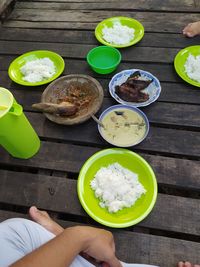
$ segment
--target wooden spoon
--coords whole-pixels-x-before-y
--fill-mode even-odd
[[[33,108],[46,113],[55,114],[62,116],[71,116],[75,114],[78,110],[78,107],[76,105],[69,102],[62,102],[59,104],[52,103],[48,103],[40,102],[42,103],[37,103],[32,105]]]

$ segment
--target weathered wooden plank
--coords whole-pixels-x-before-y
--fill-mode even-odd
[[[60,2],[67,3],[71,2],[69,3],[80,3],[78,2],[89,3],[87,2],[91,3],[96,2],[94,3],[99,3],[102,1],[98,0],[76,0],[78,1],[74,0],[57,0],[55,1],[59,3]],[[27,0],[27,2],[54,2],[55,0],[32,0],[34,1],[30,0]],[[105,0],[103,1],[104,3],[109,2],[115,2],[115,3],[119,0]],[[19,2],[23,2],[25,0],[18,0]]]
[[[134,148],[156,153],[167,153],[176,154],[189,157],[200,157],[200,134],[199,132],[171,129],[155,127],[150,126],[150,131],[146,139],[141,143]],[[42,114],[34,113],[26,113],[29,119],[33,126],[41,137],[46,138],[56,139],[60,141],[64,141],[76,143],[80,143],[84,142],[85,145],[89,144],[106,147],[110,146],[107,142],[102,139],[99,134],[97,128],[94,121],[90,120],[82,124],[80,136],[80,125],[72,126],[56,125],[45,118]]]
[[[175,72],[171,66],[163,66],[159,68],[157,65],[145,65],[137,64],[139,65],[123,64],[123,62],[117,71],[130,68],[138,68],[146,70],[151,72],[160,79],[162,88],[161,95],[157,101],[170,101],[174,102],[191,103],[199,103],[200,94],[198,94],[198,90],[194,87],[185,83],[184,84],[164,83],[164,81],[175,81],[174,77],[181,81],[181,79],[176,76]],[[24,86],[18,85],[12,82],[9,78],[7,72],[1,70],[1,75],[0,80],[1,86],[11,89],[16,96],[19,101],[28,109],[29,105],[35,102],[39,101],[41,93],[46,87],[46,85],[41,87],[25,88]],[[97,78],[100,82],[105,90],[106,95],[110,95],[107,90],[109,81],[109,79],[103,79],[89,70],[86,62],[79,62],[72,60],[66,60],[66,69],[62,75],[66,75],[72,73],[84,73],[92,76]],[[9,56],[1,58],[1,64],[0,69],[7,69],[9,65],[9,59],[10,63],[14,58]],[[170,71],[172,75],[169,78]],[[26,104],[24,100],[28,100]],[[68,66],[71,66],[69,70]],[[106,77],[112,77],[110,75]]]
[[[126,63],[122,62],[118,67],[115,72],[112,73],[108,75],[104,75],[103,78],[111,79],[114,74],[123,70],[128,69],[141,69],[150,72],[160,80],[160,81],[165,82],[182,82],[183,84],[183,81],[176,73],[172,65],[162,64],[161,65],[157,64],[134,62]],[[86,74],[98,79],[103,77],[100,75],[92,71],[85,59],[76,60],[65,58],[65,69],[63,73],[63,75],[79,73]],[[18,55],[14,57],[7,55],[0,57],[1,62],[0,66],[0,70],[8,71],[7,70],[10,64]],[[193,89],[193,90],[197,88],[191,85],[187,85],[186,83],[182,86],[187,86],[185,87],[189,90]],[[24,88],[26,87],[22,86],[20,87],[26,89]]]
[[[76,215],[84,216],[86,215],[79,202],[76,190],[76,180],[64,179],[59,177],[55,177],[43,175],[36,175],[32,174],[3,171],[0,171],[1,178],[0,183],[0,202],[8,204],[11,204],[27,206],[35,205],[43,209]],[[160,230],[164,230],[182,233],[194,235],[200,235],[200,229],[199,224],[200,216],[199,212],[200,206],[200,200],[196,199],[192,199],[175,196],[171,196],[159,194],[155,207],[149,216],[143,221],[139,223],[139,226],[143,226],[154,229]]]
[[[84,10],[80,11],[66,10],[64,11],[60,10],[56,10],[45,12],[45,13],[41,10],[36,11],[29,9],[16,9],[12,14],[9,19],[3,26],[10,27],[35,28],[48,28],[55,29],[53,28],[71,29],[88,29],[93,30],[100,21],[109,17],[116,16],[126,16],[134,18],[140,21],[144,25],[145,31],[154,32],[161,32],[180,33],[186,24],[199,19],[198,13],[194,14],[187,14],[187,16],[182,13],[173,13],[155,12],[151,12],[109,11],[99,11],[91,10],[93,11]],[[156,17],[156,23],[154,22]]]
[[[200,0],[194,0],[194,3],[197,8],[199,8],[200,6]]]
[[[5,18],[9,15],[13,8],[16,1],[17,0],[1,0],[0,5],[0,20],[5,20]]]
[[[200,96],[198,90],[194,89],[189,89],[187,85],[188,84],[168,83],[162,82],[161,86],[162,86],[161,94],[156,102],[160,102],[165,101],[165,102],[186,103],[187,101],[187,105],[192,104],[199,104],[200,102]],[[38,102],[41,98],[42,90],[46,88],[46,86],[38,87],[31,90],[26,88],[26,90],[22,88],[22,86],[16,84],[11,82],[7,76],[7,73],[3,72],[1,72],[0,83],[1,81],[1,86],[3,86],[9,89],[16,97],[24,107],[27,110],[32,110],[30,106],[34,103]],[[104,79],[98,78],[98,80],[102,86],[104,90],[104,93],[105,97],[110,97],[110,95],[108,89],[109,79]]]
[[[119,236],[121,237],[115,236],[116,244],[117,244],[116,248],[119,254],[119,258],[125,261],[133,262],[131,254],[133,254],[134,262],[139,263],[144,263],[153,264],[164,267],[168,267],[177,266],[177,261],[181,259],[186,259],[186,255],[188,256],[187,260],[195,262],[199,262],[199,258],[198,249],[195,249],[196,245],[199,249],[199,243],[193,243],[194,246],[190,246],[190,242],[182,242],[181,240],[162,237],[157,236],[153,236],[150,240],[146,238],[142,238],[147,235],[142,234],[138,234],[136,238],[131,236],[128,231],[127,233],[123,231]],[[124,258],[124,254],[126,255]],[[194,258],[192,259],[192,255]]]
[[[117,10],[134,10],[136,9],[142,11],[166,11],[187,12],[185,11],[192,12],[196,12],[200,9],[195,5],[193,0],[186,1],[182,1],[180,6],[180,0],[175,1],[171,0],[162,2],[162,6],[160,0],[152,0],[148,1],[142,0],[133,1],[129,0],[125,0],[122,2],[118,1],[116,6],[116,1],[111,1],[107,2],[105,1],[99,2],[101,1],[88,1],[84,2],[84,1],[79,2],[77,1],[71,2],[65,1],[55,2],[45,1],[29,2],[21,1],[17,3],[16,8],[18,9],[22,8],[23,9],[59,9],[61,10],[74,9],[76,10],[83,9],[92,10],[90,9],[99,10],[110,10],[108,9]]]
[[[116,246],[116,252],[119,259],[125,262],[138,263],[142,263],[155,264],[164,267],[169,267],[176,266],[177,262],[181,260],[188,260],[192,262],[200,262],[199,251],[200,247],[198,243],[194,242],[171,238],[164,237],[145,234],[127,231],[125,232],[121,230],[113,230]],[[0,210],[0,218],[5,219],[16,217],[23,217],[27,218],[27,216],[23,214],[3,211]],[[64,227],[72,226],[78,224],[72,222],[60,220],[58,222]]]
[[[13,1],[11,0],[1,0],[0,7],[0,15],[3,11],[4,13],[5,8],[7,8],[7,6]]]
[[[1,34],[0,36],[0,40],[26,41],[57,43],[75,43],[80,44],[80,39],[82,44],[90,44],[97,45],[99,44],[94,35],[94,31],[62,30],[58,29],[54,30],[48,29],[36,29],[10,28],[0,27]],[[142,40],[134,46],[147,47],[169,47],[180,48],[188,46],[195,45],[200,41],[200,35],[195,38],[186,38],[181,34],[157,33],[150,33],[146,32]]]
[[[170,103],[160,102],[156,101],[156,102],[147,107],[142,108],[151,123],[153,123],[172,126],[173,125],[177,127],[179,126],[184,127],[193,127],[198,128],[200,127],[199,122],[199,118],[195,115],[200,113],[200,106],[198,105],[181,104],[175,103]],[[33,111],[32,104],[36,103],[41,101],[41,91],[33,91],[15,90],[11,90],[19,103],[23,106],[26,111]],[[104,110],[110,106],[118,103],[110,97],[109,98],[105,97],[103,103],[102,107],[98,113],[99,114]],[[185,102],[187,98],[187,94],[185,100]],[[108,96],[108,91],[107,94]]]
[[[169,103],[162,103],[156,102],[147,107],[143,108],[143,110],[148,117],[149,121],[153,123],[157,123],[165,125],[170,124],[178,127],[179,126],[198,127],[199,125],[199,118],[195,115],[200,112],[200,106],[198,105],[175,104]]]
[[[36,50],[52,50],[60,54],[64,57],[81,59],[85,59],[87,53],[95,46],[84,44],[85,45],[77,44],[73,44],[73,46],[70,44],[59,43],[55,45],[54,43],[29,42],[13,41],[0,41],[0,54],[21,54],[27,51]],[[169,48],[137,47],[132,47],[125,50],[121,50],[122,58],[123,61],[130,62],[134,61],[135,62],[168,63],[172,63],[176,54],[178,53],[179,49],[175,48]]]
[[[0,222],[2,222],[8,219],[15,218],[28,218],[28,216],[24,214],[16,212],[1,210],[0,211]]]
[[[41,147],[39,151],[35,156],[28,160],[22,160],[14,158],[8,155],[9,154],[0,147],[0,162],[2,166],[4,165],[10,167],[24,167],[36,169],[46,170],[52,170],[61,171],[66,174],[66,176],[70,173],[75,173],[74,175],[79,172],[82,166],[87,159],[95,153],[100,150],[100,148],[87,146],[87,149],[82,146],[75,145],[69,144],[63,144],[51,142],[41,142]],[[173,158],[155,155],[150,155],[143,153],[138,153],[142,156],[149,162],[155,172],[158,182],[165,185],[173,187],[181,188],[191,190],[199,191],[200,185],[199,174],[200,170],[200,166],[199,161],[195,161],[183,159]],[[55,151],[59,151],[59,153],[55,153]],[[137,151],[135,148],[133,151]]]

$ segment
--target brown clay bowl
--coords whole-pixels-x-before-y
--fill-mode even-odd
[[[87,75],[76,74],[72,74],[59,78],[50,84],[48,86],[43,92],[41,102],[58,104],[64,101],[72,102],[78,106],[78,111],[72,116],[61,116],[54,114],[44,113],[47,118],[52,121],[59,124],[70,125],[82,123],[90,118],[92,114],[95,114],[100,108],[102,104],[104,95],[103,89],[99,82],[95,79]]]

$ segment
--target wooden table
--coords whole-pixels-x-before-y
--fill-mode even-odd
[[[200,177],[200,90],[184,82],[176,73],[173,66],[174,57],[180,49],[192,45],[199,45],[200,37],[190,39],[182,36],[181,31],[186,24],[193,21],[199,20],[200,0],[169,0],[127,1],[105,0],[100,1],[90,0],[40,0],[30,1],[17,1],[12,13],[0,27],[0,85],[11,90],[18,102],[22,104],[27,116],[41,138],[41,148],[38,154],[29,160],[22,160],[13,158],[1,148],[0,153],[0,220],[15,216],[25,217],[28,209],[33,204],[48,211],[65,226],[83,223],[91,225],[100,226],[85,213],[78,200],[76,190],[76,182],[80,168],[91,155],[102,149],[111,146],[100,138],[95,122],[91,120],[77,126],[65,126],[57,125],[49,121],[40,113],[32,110],[31,105],[39,101],[45,86],[39,87],[25,87],[16,84],[9,79],[7,72],[8,67],[12,60],[23,53],[32,50],[45,49],[57,52],[64,58],[66,65],[63,75],[75,73],[87,74],[96,78],[103,86],[105,93],[103,105],[99,113],[107,107],[116,103],[110,96],[108,90],[108,83],[113,74],[101,76],[92,72],[86,62],[85,58],[88,51],[99,44],[94,36],[94,30],[97,23],[106,18],[119,15],[132,17],[139,20],[145,26],[145,36],[137,45],[121,50],[123,60],[117,71],[133,68],[138,68],[151,72],[161,81],[162,91],[159,99],[148,107],[142,108],[150,120],[150,131],[146,140],[137,146],[130,148],[145,158],[151,165],[155,172],[157,178],[159,191],[157,202],[152,212],[147,218],[137,225],[126,229],[113,230],[116,239],[117,255],[122,261],[153,264],[165,267],[173,267],[180,260],[187,260],[200,264]]]

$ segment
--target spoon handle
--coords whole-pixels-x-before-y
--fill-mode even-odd
[[[96,121],[101,127],[105,128],[104,124],[98,119],[97,118],[95,115],[91,114],[91,116],[95,122]]]

